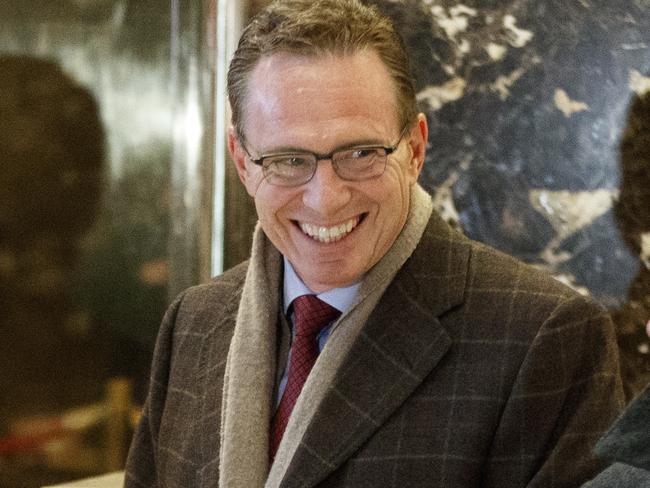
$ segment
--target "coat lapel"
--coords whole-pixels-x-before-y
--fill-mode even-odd
[[[419,245],[388,288],[357,338],[309,425],[280,485],[282,488],[315,486],[357,451],[426,378],[449,349],[451,341],[438,319],[439,315],[463,301],[469,255],[469,244],[435,215],[431,219]]]
[[[244,272],[234,280],[228,298],[216,297],[212,300],[215,306],[206,308],[202,313],[206,316],[196,317],[197,320],[214,325],[208,340],[204,340],[196,373],[195,381],[201,384],[201,396],[197,399],[198,405],[196,415],[194,438],[201,454],[201,466],[197,471],[198,478],[196,487],[218,487],[219,479],[220,440],[223,387],[226,360],[236,323],[237,312],[246,268],[242,268]],[[195,412],[188,412],[189,417]]]

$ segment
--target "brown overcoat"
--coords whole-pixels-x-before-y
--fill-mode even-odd
[[[357,338],[305,434],[280,486],[284,488],[333,487],[546,488],[575,487],[592,478],[601,467],[590,455],[593,445],[624,406],[613,327],[606,311],[541,272],[448,229],[445,223],[434,213],[417,248],[393,280]],[[243,263],[207,284],[186,290],[169,309],[161,327],[154,357],[149,397],[131,448],[126,473],[126,487],[217,487],[219,478],[220,419],[224,368],[248,263]]]

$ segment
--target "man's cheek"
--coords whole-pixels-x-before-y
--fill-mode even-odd
[[[246,185],[249,193],[256,201],[264,199],[262,188],[264,181],[263,175],[259,174],[255,174],[249,173],[249,178]]]

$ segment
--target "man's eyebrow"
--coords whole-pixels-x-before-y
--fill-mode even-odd
[[[276,154],[295,153],[307,153],[312,152],[306,149],[294,146],[279,146],[272,149],[260,152],[263,155],[272,155]]]
[[[365,138],[367,139],[362,139],[347,143],[336,148],[335,151],[342,149],[345,149],[362,146],[383,146],[386,142],[377,138]]]
[[[385,142],[377,138],[366,138],[357,140],[356,140],[337,146],[333,149],[325,153],[313,151],[313,150],[301,147],[293,146],[279,146],[261,153],[263,155],[285,154],[288,153],[294,154],[295,153],[307,153],[319,155],[329,154],[330,153],[357,147],[372,146],[384,146]]]

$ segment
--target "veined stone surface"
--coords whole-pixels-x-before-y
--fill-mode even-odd
[[[612,210],[611,197],[618,195],[621,166],[621,137],[628,124],[628,110],[635,97],[647,92],[650,86],[650,13],[647,2],[631,0],[582,0],[538,2],[534,0],[493,0],[488,2],[440,0],[373,1],[396,21],[413,59],[419,101],[430,122],[430,145],[421,181],[453,220],[470,236],[545,268],[558,275],[569,275],[608,307],[621,304],[639,265],[639,254],[626,247]],[[547,213],[533,194],[555,200],[554,214]],[[549,244],[565,258],[547,262]],[[558,223],[560,213],[566,221]]]

